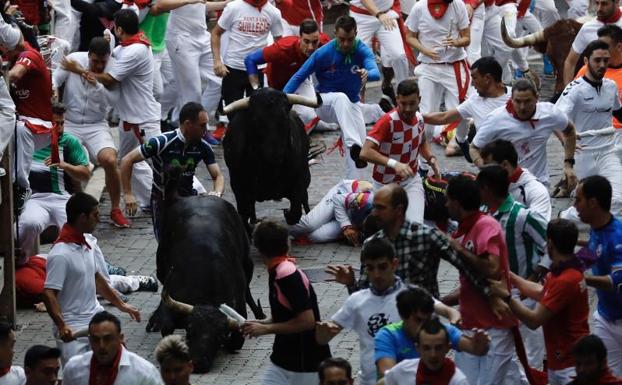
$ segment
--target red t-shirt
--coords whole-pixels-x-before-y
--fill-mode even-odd
[[[306,19],[314,19],[321,27],[323,19],[323,8],[320,0],[284,0],[277,4],[277,7],[281,12],[283,19],[287,21],[288,24],[298,26]]]
[[[27,73],[16,83],[13,92],[13,97],[18,115],[26,117],[36,118],[50,122],[52,121],[52,86],[50,73],[40,53],[28,45],[27,49],[19,55],[15,65],[22,65],[27,69]]]
[[[588,322],[589,311],[588,292],[583,275],[580,271],[573,268],[567,268],[557,276],[548,273],[545,280],[543,296],[540,303],[555,315],[543,324],[543,329],[549,369],[558,370],[574,366],[575,362],[572,354],[572,350],[575,344],[581,337],[590,334]]]

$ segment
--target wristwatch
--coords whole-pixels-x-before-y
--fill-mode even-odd
[[[576,165],[575,164],[575,159],[573,158],[566,158],[568,159],[564,159],[564,163],[568,163],[572,166]]]
[[[376,13],[375,17],[378,18],[379,18],[379,16],[386,13],[386,11],[380,11]]]

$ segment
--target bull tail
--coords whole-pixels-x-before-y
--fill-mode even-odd
[[[250,290],[249,286],[246,291],[246,302],[251,309],[256,320],[257,319],[265,319],[266,317],[265,313],[264,313],[259,300],[255,303],[255,301]]]

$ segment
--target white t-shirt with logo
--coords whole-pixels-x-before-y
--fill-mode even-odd
[[[482,123],[490,114],[494,110],[505,105],[511,96],[511,89],[506,86],[506,93],[497,97],[483,97],[476,93],[471,96],[456,108],[462,119],[473,119],[476,128],[478,128]]]
[[[589,43],[593,41],[598,39],[597,31],[606,24],[597,19],[593,19],[583,24],[581,28],[577,34],[571,46],[572,50],[581,55]],[[612,23],[622,28],[622,18],[616,22]]]
[[[245,65],[244,61],[247,55],[266,46],[269,31],[273,37],[279,37],[283,35],[283,30],[280,10],[268,2],[260,10],[253,6],[242,0],[238,0],[229,3],[218,20],[218,25],[223,29],[229,32],[228,46],[224,54],[223,63],[227,66],[236,69],[245,71]]]
[[[418,60],[423,63],[452,63],[466,58],[466,50],[462,47],[442,47],[442,41],[449,37],[455,39],[459,39],[459,31],[469,27],[469,20],[465,4],[462,0],[455,0],[450,3],[446,12],[441,18],[436,19],[431,15],[427,4],[428,0],[419,0],[413,7],[405,23],[408,29],[415,33],[418,33],[418,38],[422,45],[429,49],[435,49],[440,57],[438,61],[435,61],[430,57],[419,52]]]
[[[26,378],[25,373],[23,368],[19,366],[11,366],[11,367],[8,373],[0,378],[0,385],[24,385],[26,382]]]
[[[414,385],[416,381],[415,382],[418,367],[420,362],[419,358],[415,359],[409,359],[402,361],[385,373],[385,385]],[[466,377],[460,369],[456,366],[454,374],[448,384],[449,385],[468,385]]]
[[[497,139],[504,139],[512,142],[518,154],[518,162],[521,167],[529,169],[539,181],[548,186],[549,178],[546,147],[548,139],[555,130],[565,130],[568,125],[568,119],[565,113],[549,102],[537,102],[536,111],[532,118],[533,122],[516,120],[507,110],[505,106],[496,109],[478,128],[472,143],[476,147],[480,148]]]
[[[96,294],[95,273],[100,273],[105,280],[109,279],[103,255],[97,243],[96,238],[89,234],[85,234],[86,241],[90,244],[90,249],[84,245],[60,242],[55,244],[49,252],[46,267],[47,273],[44,288],[58,290],[58,299],[63,319],[67,325],[73,329],[86,327],[94,315],[104,309],[98,301]]]
[[[568,117],[574,124],[578,133],[590,130],[598,130],[612,126],[612,112],[621,108],[617,84],[611,79],[604,78],[601,85],[597,86],[592,85],[582,77],[572,81],[568,84],[555,104],[557,108],[566,113]],[[590,151],[613,149],[613,143],[610,136],[601,136],[589,136],[577,140],[577,144],[581,146],[583,150]]]
[[[402,283],[400,288],[385,296],[374,295],[370,289],[366,289],[358,291],[349,296],[341,308],[331,319],[344,328],[355,331],[359,335],[360,351],[360,364],[361,370],[360,385],[373,385],[377,383],[376,368],[374,360],[374,338],[377,332],[387,324],[397,322],[401,319],[398,313],[396,305],[396,298],[399,293],[407,287]]]

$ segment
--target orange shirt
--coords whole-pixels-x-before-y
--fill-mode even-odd
[[[608,68],[605,74],[605,78],[611,79],[616,83],[618,87],[618,91],[622,101],[622,68]],[[622,122],[618,121],[614,116],[613,120],[613,124],[614,128],[618,129],[622,129]],[[587,69],[585,65],[577,72],[576,78],[580,77],[584,75]]]

